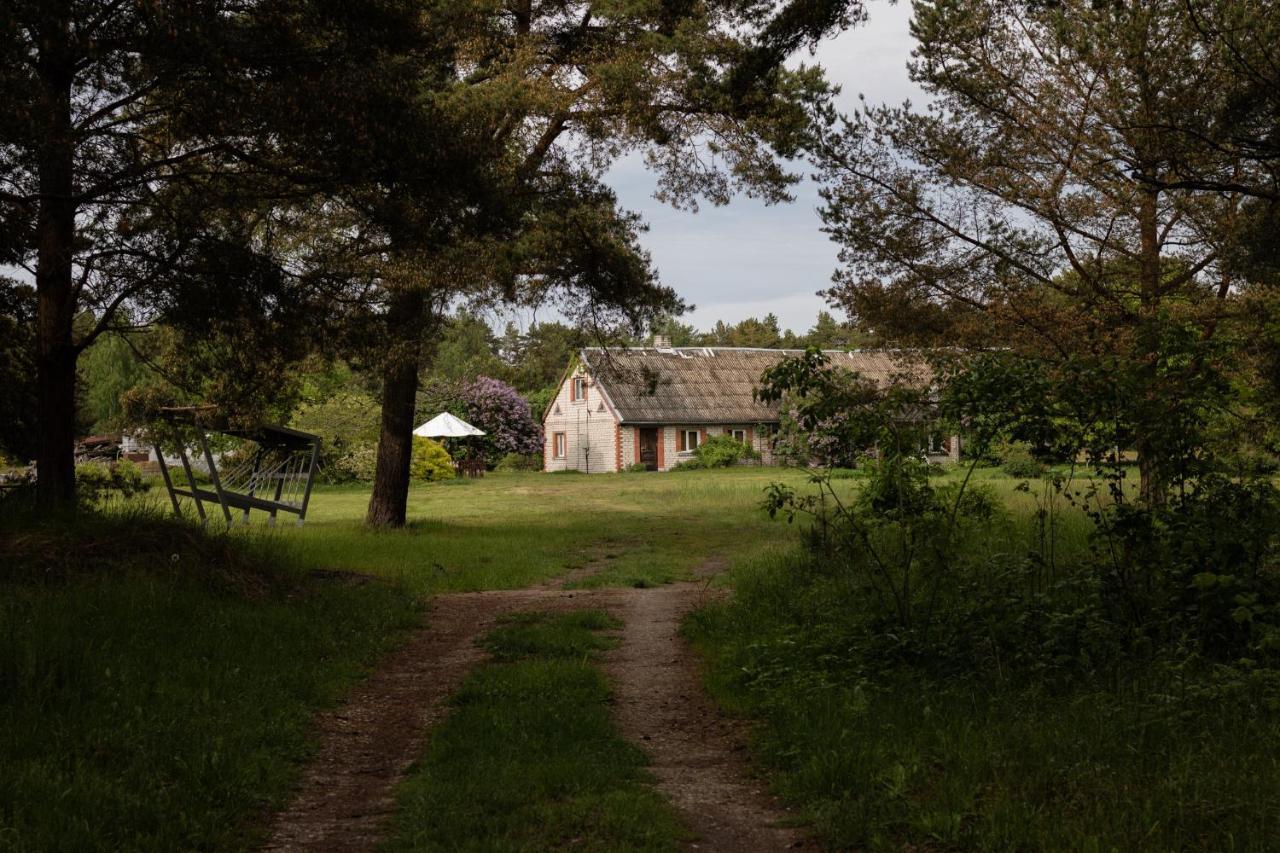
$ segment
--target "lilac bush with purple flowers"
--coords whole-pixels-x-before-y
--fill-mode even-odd
[[[472,380],[456,382],[437,380],[425,383],[419,393],[417,420],[422,421],[446,411],[485,431],[486,435],[481,437],[445,440],[451,453],[456,460],[467,456],[469,448],[482,456],[491,467],[508,454],[530,455],[542,453],[542,433],[540,424],[534,419],[529,402],[511,385],[488,376],[479,376]]]
[[[542,432],[540,426],[533,418],[529,403],[514,387],[500,380],[485,376],[481,376],[460,386],[461,402],[465,409],[465,419],[487,433],[483,443],[492,451],[486,455],[493,461],[508,453],[531,454],[540,452],[542,445]]]

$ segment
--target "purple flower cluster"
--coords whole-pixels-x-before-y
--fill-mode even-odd
[[[490,377],[481,376],[461,386],[461,398],[467,420],[487,433],[486,444],[498,455],[509,453],[526,454],[538,453],[542,448],[542,430],[533,418],[528,401],[509,384]]]

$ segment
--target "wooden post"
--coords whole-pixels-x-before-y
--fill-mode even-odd
[[[182,514],[180,508],[174,489],[165,459],[163,451],[159,443],[153,444],[158,460],[163,479],[171,501],[175,516],[181,518]]]
[[[297,526],[302,526],[304,521],[308,505],[312,490],[315,470],[320,448],[320,439],[313,440],[311,457],[302,504],[301,504]]]
[[[208,519],[203,507],[203,502],[199,496],[192,469],[186,451],[185,444],[179,440],[179,454],[188,482],[188,488],[196,505],[198,515],[201,521],[202,526],[207,525]]]
[[[230,511],[228,507],[214,460],[208,446],[207,439],[203,429],[197,429],[197,434],[200,440],[201,447],[208,466],[209,474],[215,488],[228,528],[233,524]]]

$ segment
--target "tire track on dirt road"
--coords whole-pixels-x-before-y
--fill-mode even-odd
[[[504,615],[528,610],[555,611],[602,608],[623,620],[618,647],[607,654],[603,665],[612,681],[615,719],[623,734],[647,752],[656,784],[698,836],[689,848],[702,851],[770,851],[805,845],[800,832],[785,825],[788,815],[748,772],[743,728],[722,716],[701,689],[695,657],[678,632],[682,618],[708,596],[709,579],[723,566],[710,560],[697,571],[701,579],[648,588],[562,589],[563,578],[529,589],[443,594],[434,598],[423,628],[385,659],[338,707],[319,715],[314,729],[320,743],[288,805],[268,821],[268,839],[263,849],[275,851],[366,851],[375,848],[394,806],[394,790],[447,712],[448,700],[471,670],[486,659],[477,642]]]

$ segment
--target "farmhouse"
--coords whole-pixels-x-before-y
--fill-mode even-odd
[[[582,349],[544,414],[544,469],[550,471],[615,472],[641,462],[651,470],[666,470],[693,456],[697,446],[712,436],[730,435],[754,447],[767,465],[773,462],[771,437],[780,423],[778,405],[755,401],[753,393],[764,370],[800,350],[705,347],[670,347],[660,338],[655,347]],[[884,383],[901,378],[929,382],[928,366],[893,351],[829,351],[827,357],[870,380]],[[924,451],[932,460],[958,460],[959,437],[933,436]]]

